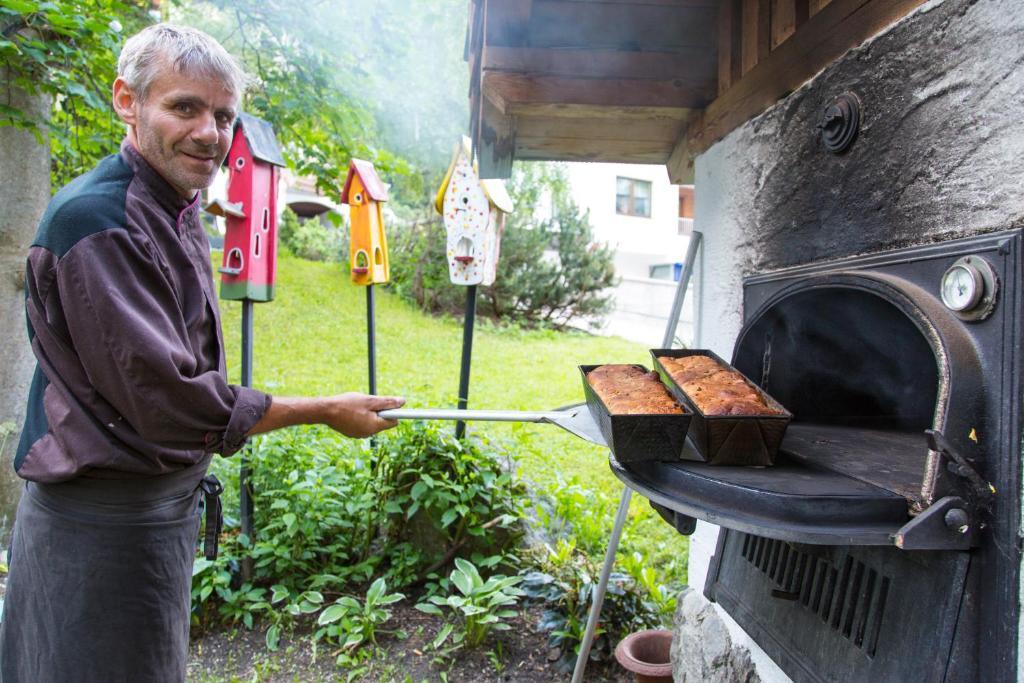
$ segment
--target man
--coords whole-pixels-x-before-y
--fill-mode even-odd
[[[120,151],[58,192],[45,213],[28,258],[26,303],[30,338],[38,362],[15,466],[26,482],[13,533],[8,586],[0,635],[0,673],[4,682],[117,681],[181,681],[186,677],[191,569],[199,524],[199,491],[212,455],[237,453],[249,436],[294,424],[323,423],[347,435],[362,438],[394,425],[376,412],[402,405],[403,399],[352,394],[312,399],[275,397],[227,383],[222,336],[206,237],[199,220],[199,190],[209,186],[229,149],[245,76],[215,39],[194,29],[163,24],[150,27],[125,42],[113,88],[113,108],[129,129]]]

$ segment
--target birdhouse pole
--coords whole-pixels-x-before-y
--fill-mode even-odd
[[[219,198],[210,202],[204,210],[226,220],[223,261],[219,271],[221,275],[220,299],[241,301],[242,307],[241,354],[241,385],[251,388],[253,384],[254,303],[273,301],[276,275],[277,219],[277,191],[280,169],[285,163],[272,127],[268,122],[241,112],[236,121],[232,143],[224,163],[228,173],[227,199]],[[239,482],[240,520],[241,533],[252,542],[254,538],[253,518],[254,506],[250,478],[249,447],[245,447],[240,458]],[[242,563],[243,580],[250,580],[253,572],[252,557],[244,557]]]
[[[368,355],[369,394],[373,395],[377,394],[376,369],[375,315],[375,304],[374,285],[370,284],[366,288],[367,329]]]
[[[458,410],[465,410],[468,406],[469,388],[473,337],[475,323],[477,292],[477,285],[469,285],[466,290],[467,292],[465,308],[462,353],[458,401]],[[465,421],[457,421],[455,434],[457,439],[462,439],[465,433]]]

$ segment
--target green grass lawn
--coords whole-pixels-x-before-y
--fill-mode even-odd
[[[282,256],[279,262],[277,297],[273,303],[255,305],[254,385],[273,394],[306,396],[367,390],[367,356],[365,290],[352,284],[340,265],[318,263]],[[621,339],[592,336],[576,332],[531,331],[495,327],[482,320],[475,332],[470,390],[470,408],[533,410],[552,408],[584,400],[577,365],[631,362],[649,364],[647,347]],[[458,387],[462,336],[462,319],[431,317],[380,287],[376,293],[378,393],[404,396],[409,407],[455,406]],[[472,423],[469,431],[512,442],[523,477],[539,488],[574,482],[593,493],[592,509],[610,525],[623,487],[608,468],[607,451],[547,425]],[[685,581],[688,541],[659,519],[643,498],[635,495],[620,553],[641,552],[659,572],[659,581],[675,586]],[[233,382],[239,379],[241,303],[226,300],[222,305],[229,369]]]

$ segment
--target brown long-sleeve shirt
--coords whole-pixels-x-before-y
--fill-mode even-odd
[[[15,461],[16,472],[27,480],[50,483],[79,477],[130,478],[160,475],[195,465],[200,478],[212,452],[230,456],[244,444],[246,435],[270,406],[270,395],[227,383],[219,310],[213,287],[208,241],[199,220],[199,195],[190,202],[179,195],[126,140],[119,155],[110,156],[56,194],[43,217],[28,257],[26,305],[30,340],[38,362],[29,397],[27,415]]]

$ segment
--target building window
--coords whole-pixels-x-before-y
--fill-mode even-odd
[[[647,217],[651,217],[651,202],[652,186],[651,182],[637,179],[617,177],[616,204],[616,213],[624,215]]]

